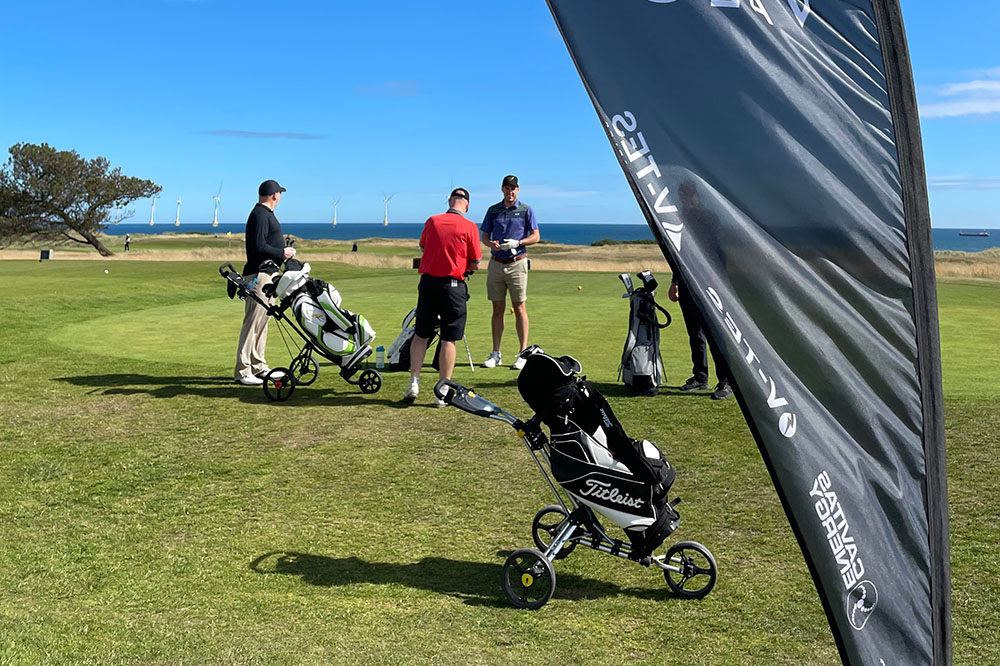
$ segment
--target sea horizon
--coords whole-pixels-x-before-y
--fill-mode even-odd
[[[335,228],[330,222],[282,222],[282,233],[307,240],[322,240],[355,241],[370,238],[401,239],[418,239],[424,223],[394,222],[386,226],[380,223],[339,222]],[[540,226],[543,240],[566,245],[589,245],[602,240],[622,242],[654,239],[646,223],[582,223],[547,223]],[[979,227],[957,228],[932,228],[932,242],[935,250],[950,250],[976,252],[1000,246],[1000,228],[983,228]],[[126,233],[134,235],[160,235],[174,233],[196,233],[212,235],[224,235],[228,233],[244,233],[245,223],[221,223],[215,228],[208,224],[183,223],[175,227],[172,222],[160,223],[150,227],[148,223],[124,222],[109,227],[104,232],[111,236],[122,236]],[[986,231],[990,236],[959,236],[959,233],[976,233]]]

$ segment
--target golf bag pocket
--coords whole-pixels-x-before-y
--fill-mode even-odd
[[[340,300],[336,290],[328,285],[321,296],[322,300],[314,299],[310,293],[301,292],[295,296],[292,305],[292,310],[303,329],[327,352],[335,358],[343,359],[351,356],[374,338],[376,334],[365,318],[332,305]]]
[[[640,480],[620,461],[614,458],[603,443],[578,429],[551,436],[550,445],[550,459],[552,474],[559,484],[577,501],[586,505],[624,530],[633,548],[631,555],[636,560],[651,554],[676,527],[679,517],[667,501],[667,491],[673,480],[673,470],[651,442],[631,440],[642,451],[641,455],[657,465],[665,468],[663,483],[653,484]]]

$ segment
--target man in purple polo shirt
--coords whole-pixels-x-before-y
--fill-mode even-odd
[[[519,371],[526,361],[519,354],[527,348],[529,322],[525,306],[528,276],[525,246],[537,243],[541,237],[532,209],[518,200],[519,186],[517,176],[507,174],[502,181],[503,200],[489,207],[480,228],[482,242],[490,248],[491,254],[487,275],[487,295],[492,304],[492,332],[493,350],[482,366],[490,368],[502,365],[500,348],[504,325],[507,292],[509,291],[520,346],[518,355],[512,367]]]

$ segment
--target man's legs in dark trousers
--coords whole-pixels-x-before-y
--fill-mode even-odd
[[[682,287],[679,291],[679,301],[688,334],[691,353],[692,369],[692,375],[700,383],[708,384],[708,359],[706,338],[700,315],[687,290]]]

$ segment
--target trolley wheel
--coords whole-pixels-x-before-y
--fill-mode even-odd
[[[532,538],[539,551],[544,553],[552,543],[562,527],[568,515],[567,511],[560,505],[553,504],[544,507],[536,514],[532,522]],[[577,544],[573,541],[567,541],[553,559],[562,559],[568,556],[575,548]]]
[[[544,605],[551,597],[554,591],[556,582],[554,569],[548,559],[536,549],[519,549],[512,553],[504,562],[501,583],[504,594],[515,608],[534,610]]]
[[[382,385],[383,381],[380,373],[374,370],[366,369],[359,376],[357,383],[363,393],[370,394],[378,392]]]
[[[312,384],[318,376],[319,370],[319,364],[311,355],[292,363],[291,371],[295,378],[296,385],[308,386]]]
[[[295,389],[296,381],[294,377],[288,368],[274,368],[264,378],[263,390],[268,399],[281,402],[289,399]]]
[[[704,598],[713,588],[717,578],[717,565],[711,552],[701,544],[691,541],[681,541],[668,548],[665,558],[665,563],[679,569],[675,571],[664,568],[663,573],[669,588],[678,596],[694,599]]]

